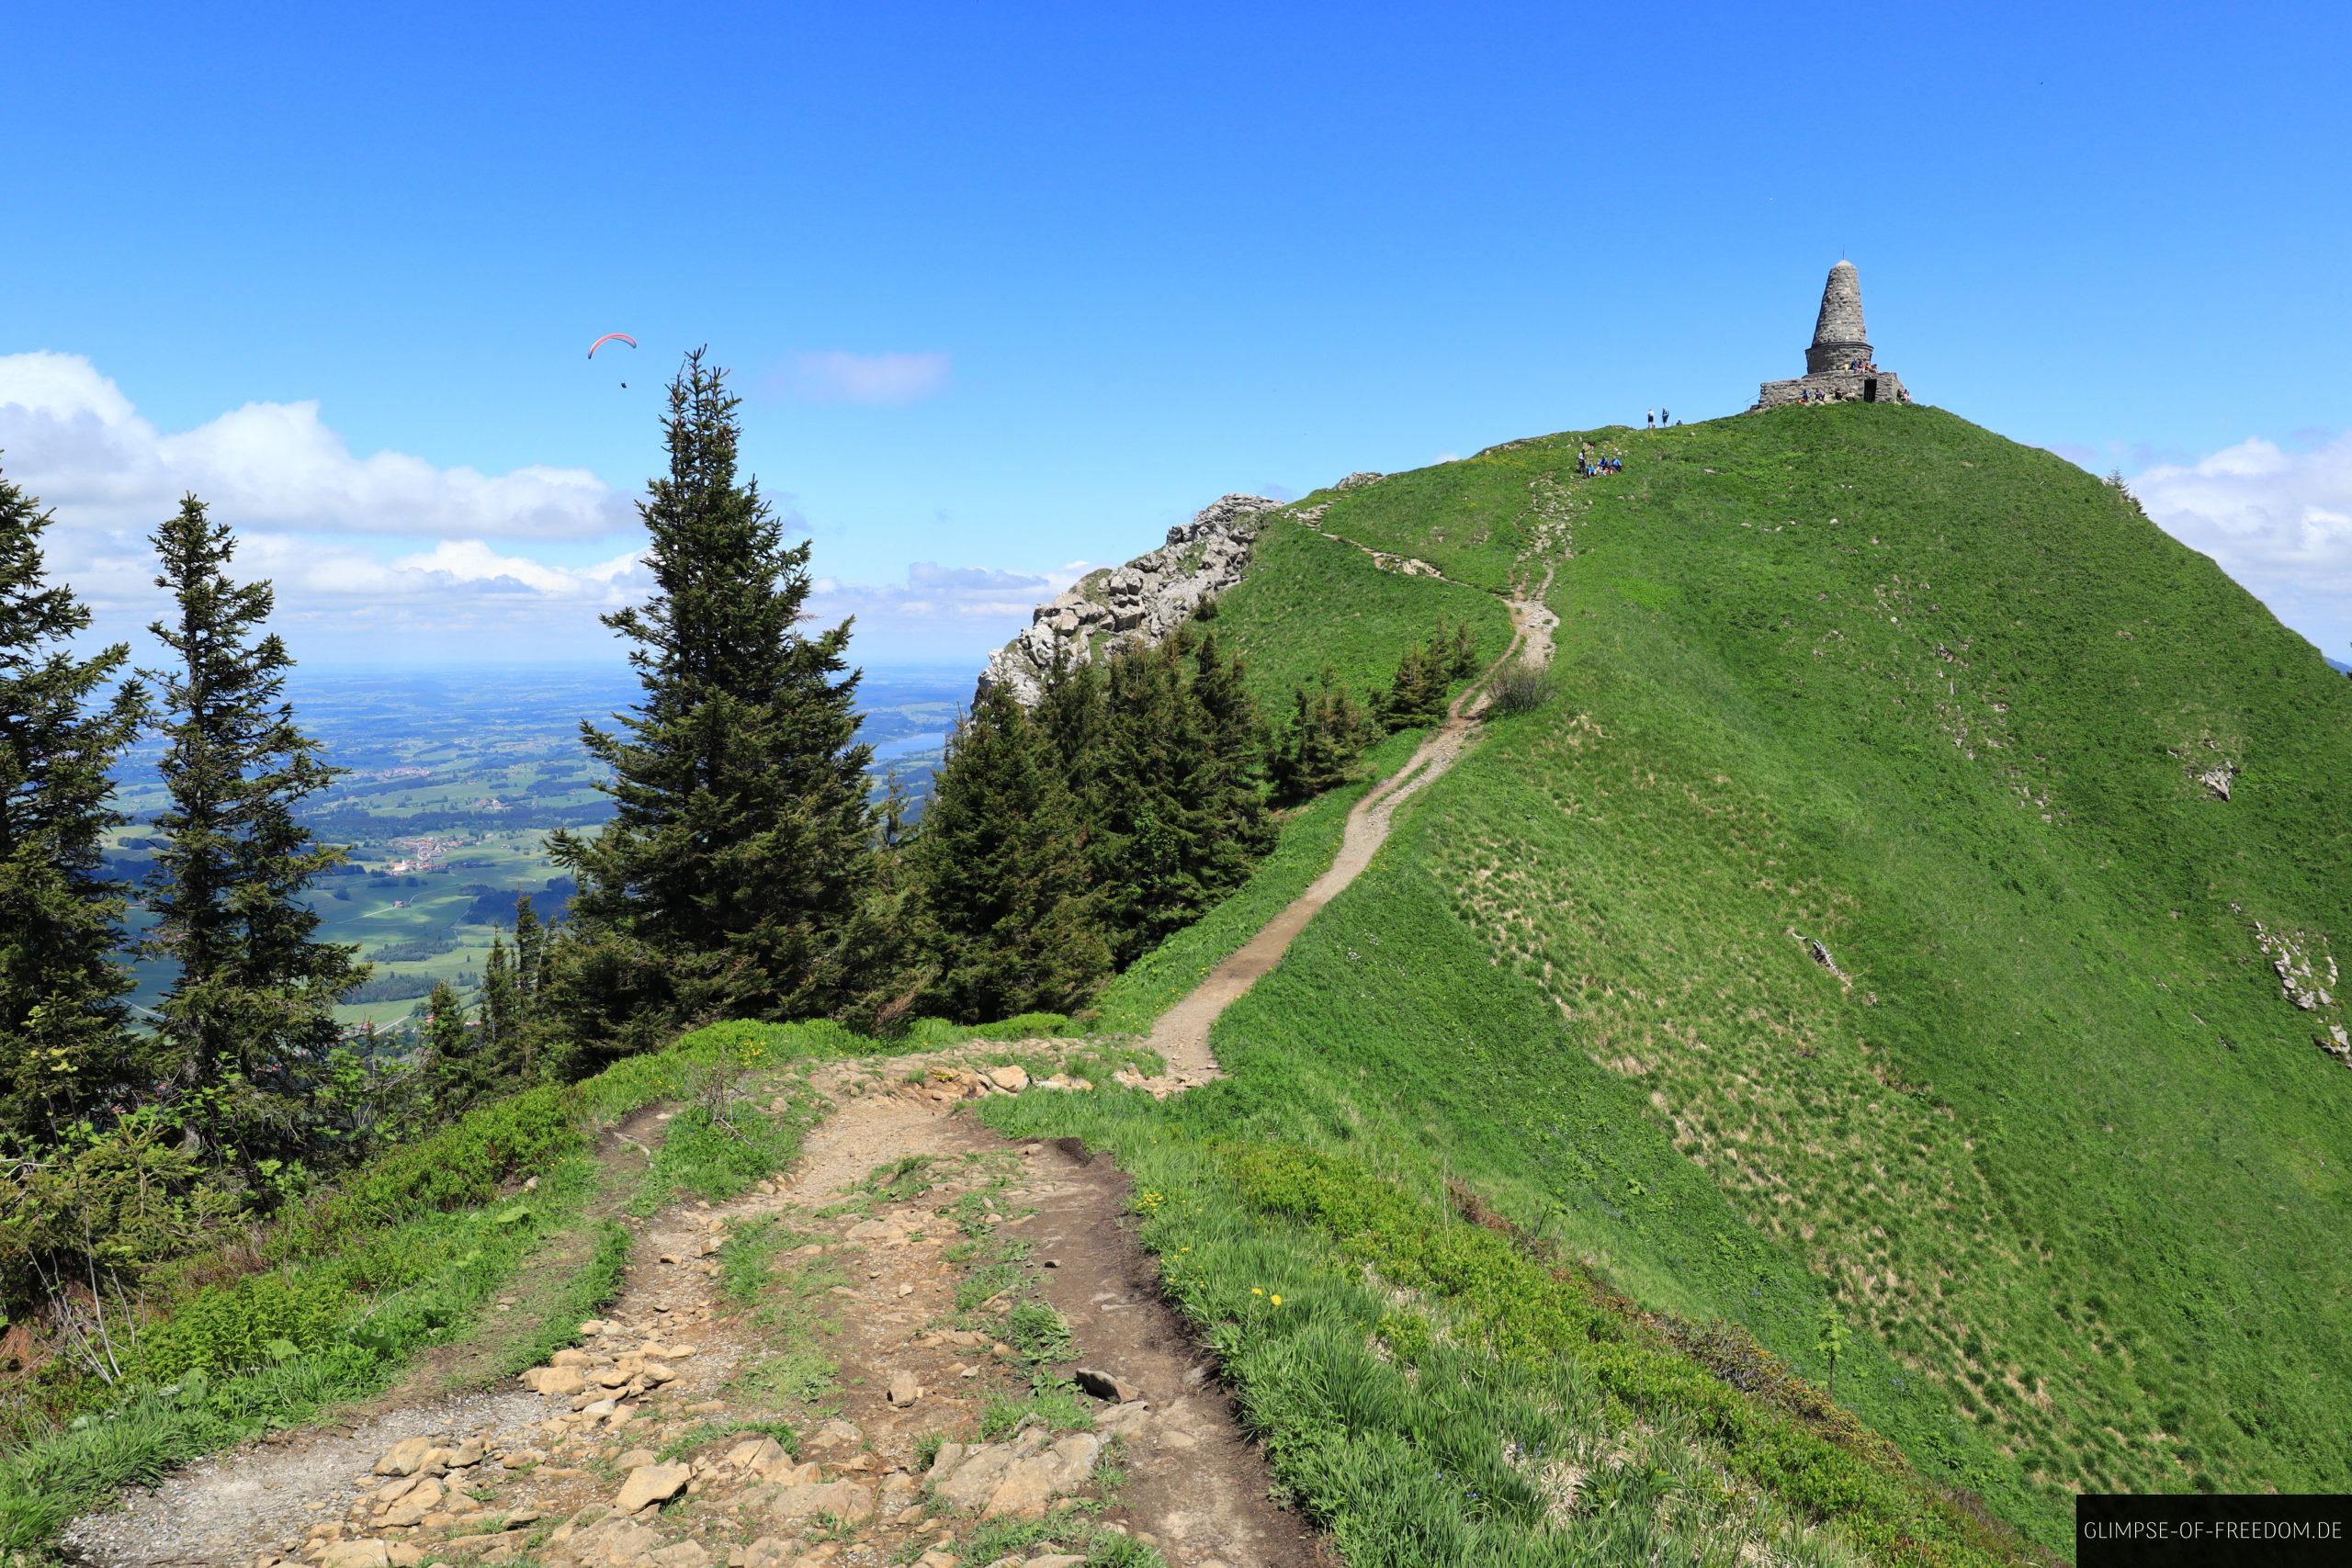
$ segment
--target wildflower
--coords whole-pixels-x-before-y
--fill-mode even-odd
[[[1261,1288],[1251,1287],[1251,1294],[1254,1296],[1263,1296],[1266,1292]]]
[[[1271,1296],[1271,1303],[1274,1306],[1278,1307],[1282,1305],[1283,1299],[1278,1292]]]

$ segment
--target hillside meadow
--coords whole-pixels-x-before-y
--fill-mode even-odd
[[[1570,433],[1330,496],[1318,526],[1498,588],[1540,522],[1560,522],[1573,542],[1549,598],[1563,621],[1550,705],[1504,720],[1407,816],[1377,862],[1220,1022],[1213,1043],[1233,1077],[1173,1107],[1050,1108],[1151,1170],[1233,1143],[1329,1154],[1441,1217],[1452,1182],[1648,1308],[1739,1327],[1786,1365],[1826,1383],[1825,1314],[1850,1329],[1836,1373],[1837,1403],[2042,1544],[2064,1546],[2074,1490],[2342,1490],[2352,1479],[2336,1435],[2352,1391],[2345,1235],[2352,1076],[2314,1043],[2344,1010],[2290,1003],[2262,942],[2285,936],[2326,981],[2331,941],[2351,927],[2352,687],[2216,570],[2154,528],[2124,495],[2064,463],[1929,409],[1795,409],[1663,433]],[[1272,904],[1314,872],[1277,855],[1239,899]],[[1584,441],[1627,459],[1620,477],[1575,479]],[[1125,1021],[1150,964],[1112,987],[1103,1017]],[[1296,627],[1329,611],[1304,587],[1281,618]],[[1304,843],[1336,835],[1319,806],[1292,824]],[[1289,579],[1276,558],[1248,587],[1271,600]],[[2200,780],[2233,766],[2228,799]]]

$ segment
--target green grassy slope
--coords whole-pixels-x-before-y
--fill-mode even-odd
[[[1565,1043],[1645,1089],[1650,1116],[1750,1222],[1801,1256],[1916,1376],[1935,1384],[2028,1475],[2061,1487],[2335,1487],[2352,1478],[2330,1430],[2352,1392],[2352,1267],[2344,1251],[2352,1077],[2313,1047],[2315,1018],[2282,999],[2254,927],[2302,933],[2314,958],[2352,927],[2352,691],[2246,594],[2072,466],[1928,410],[1802,410],[1642,439],[1624,480],[1591,486],[1557,601],[1572,723],[1524,728],[1486,754],[1419,827],[1455,917],[1505,953],[1561,1010]],[[2244,770],[2226,803],[2194,778],[2225,756]],[[1852,988],[1815,964],[1791,931],[1826,942]],[[1480,465],[1526,468],[1545,456],[1525,447]]]
[[[1215,1043],[1235,1077],[1170,1110],[1056,1110],[1172,1185],[1191,1149],[1312,1145],[1438,1213],[1445,1179],[1464,1180],[1656,1308],[1736,1323],[1816,1380],[1824,1300],[1857,1332],[1838,1371],[1837,1401],[2041,1541],[2063,1548],[2075,1488],[2344,1490],[2352,1481],[2336,1416],[2352,1404],[2352,1259],[2346,1255],[2352,1077],[2312,1043],[2345,1010],[2284,1000],[2255,926],[2291,938],[2326,985],[2330,945],[2352,931],[2352,687],[2240,590],[2078,469],[1933,410],[1792,409],[1660,434],[1593,433],[1628,468],[1609,481],[1575,480],[1571,434],[1331,496],[1321,527],[1498,586],[1537,525],[1565,527],[1575,550],[1555,579],[1561,691],[1546,710],[1502,722],[1409,812],[1380,859],[1220,1025]],[[1200,1177],[1186,1202],[1248,1204],[1229,1179]],[[2196,780],[2224,758],[2240,768],[2225,802]],[[1269,1421],[1303,1394],[1268,1374]]]
[[[1509,587],[1505,578],[1469,577],[1452,582],[1384,570],[1363,550],[1325,537],[1278,514],[1262,527],[1246,579],[1219,598],[1214,630],[1245,657],[1247,683],[1265,717],[1286,718],[1293,690],[1314,683],[1326,665],[1363,699],[1387,686],[1407,647],[1430,636],[1438,617],[1471,626],[1482,660],[1498,655],[1510,640],[1510,615],[1497,593]]]

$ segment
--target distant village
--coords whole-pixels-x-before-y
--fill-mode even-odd
[[[407,857],[390,862],[383,869],[385,874],[397,875],[416,874],[439,869],[447,854],[466,844],[462,835],[425,835],[390,840],[394,848],[409,851]]]

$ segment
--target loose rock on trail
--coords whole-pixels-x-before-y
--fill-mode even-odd
[[[1153,1265],[1120,1224],[1125,1182],[1109,1161],[1061,1143],[1009,1144],[957,1110],[1028,1076],[948,1055],[828,1065],[813,1082],[835,1108],[809,1134],[796,1170],[724,1205],[674,1205],[640,1229],[622,1298],[576,1348],[524,1374],[523,1388],[427,1400],[379,1413],[349,1428],[289,1431],[180,1472],[118,1510],[77,1520],[67,1544],[82,1561],[107,1565],[322,1564],[329,1568],[514,1561],[577,1568],[820,1568],[995,1563],[990,1531],[1013,1562],[1075,1564],[1102,1532],[1125,1533],[1183,1568],[1315,1564],[1329,1561],[1306,1523],[1272,1502],[1262,1457],[1238,1427],[1210,1366],[1160,1298]],[[1103,1393],[1035,1401],[1033,1371],[1057,1384],[1082,1364]],[[1043,1335],[1017,1346],[1007,1335],[1017,1321]]]

